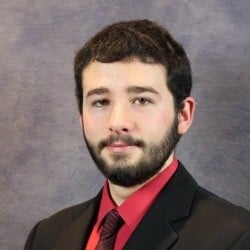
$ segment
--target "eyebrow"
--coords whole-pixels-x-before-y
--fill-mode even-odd
[[[88,91],[86,97],[88,97],[94,95],[100,95],[105,94],[111,92],[107,89],[109,88],[102,87],[98,87],[100,88],[91,89],[93,90]]]
[[[154,89],[155,88],[149,87],[133,86],[127,88],[128,93],[138,93],[149,92],[159,95],[159,92]]]

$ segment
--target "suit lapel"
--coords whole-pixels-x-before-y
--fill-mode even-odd
[[[56,242],[55,250],[70,250],[68,249],[82,250],[88,238],[90,230],[91,229],[98,210],[101,194],[100,196],[101,191],[94,199],[90,200],[88,204],[84,210],[73,214],[72,215],[72,223],[61,233]]]
[[[134,232],[131,237],[128,241],[124,249],[126,250],[137,249],[149,250],[156,249],[165,249],[177,240],[178,236],[172,229],[168,222],[161,217],[162,216],[157,216],[157,208],[152,208],[147,214]]]
[[[137,249],[151,250],[154,249],[161,250],[170,248],[178,239],[178,232],[174,230],[174,223],[178,222],[188,217],[189,215],[193,198],[197,185],[191,176],[180,163],[178,170],[169,182],[163,189],[152,206],[142,220],[128,241],[124,249],[126,250]]]

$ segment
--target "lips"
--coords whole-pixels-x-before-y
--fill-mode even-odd
[[[134,147],[134,145],[124,144],[126,143],[120,142],[114,142],[106,146],[109,151],[123,153],[124,151],[124,153],[128,151],[131,147]]]
[[[114,147],[123,147],[130,146],[128,144],[121,142],[115,142],[107,146]]]
[[[137,139],[135,139],[130,136],[117,136],[111,135],[111,136],[104,140],[101,140],[98,145],[98,149],[100,153],[103,149],[107,149],[113,152],[125,152],[131,148],[138,147],[136,148],[141,148],[145,147],[145,145],[144,141]]]

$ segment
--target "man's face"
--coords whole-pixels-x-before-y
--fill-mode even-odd
[[[129,62],[121,62],[107,63],[93,62],[83,71],[83,110],[82,121],[84,137],[90,153],[101,172],[113,183],[122,186],[132,186],[143,183],[155,175],[166,163],[179,139],[177,114],[175,113],[174,102],[172,95],[166,86],[166,70],[161,64],[147,64],[134,60]]]

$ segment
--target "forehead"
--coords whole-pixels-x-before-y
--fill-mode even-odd
[[[83,91],[85,92],[93,88],[101,87],[105,87],[111,89],[119,89],[126,88],[130,86],[145,86],[157,88],[161,88],[166,89],[166,85],[167,77],[166,70],[164,66],[160,64],[156,64],[144,63],[137,60],[130,61],[123,61],[108,63],[103,63],[95,61],[90,63],[83,71],[82,76],[83,82]]]

